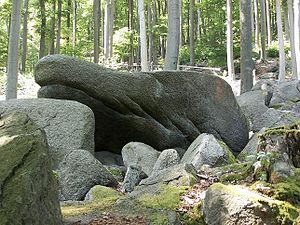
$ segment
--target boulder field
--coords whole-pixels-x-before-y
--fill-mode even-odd
[[[167,71],[143,73],[131,73],[119,72],[91,63],[67,56],[55,55],[45,57],[37,64],[35,72],[35,80],[42,87],[37,96],[50,98],[76,100],[90,107],[94,111],[96,123],[95,132],[96,150],[109,151],[119,153],[124,145],[132,141],[138,141],[149,145],[161,151],[165,149],[178,147],[186,149],[201,133],[209,133],[225,142],[234,153],[239,153],[248,142],[248,131],[247,122],[236,101],[231,88],[224,80],[216,76],[191,72],[176,72]]]

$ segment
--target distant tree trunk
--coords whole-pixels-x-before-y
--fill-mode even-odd
[[[232,5],[232,0],[227,0],[227,8],[226,6],[227,12],[227,59],[228,75],[232,81],[233,80],[235,79],[234,67],[233,54],[233,33],[232,14],[232,10],[233,12]]]
[[[70,36],[69,38],[71,31],[71,9],[72,11],[71,7],[72,9],[71,4],[72,6],[71,0],[68,0],[67,5],[68,3],[67,8],[67,45],[71,44],[70,43]]]
[[[240,52],[241,57],[240,61],[241,65],[240,64],[241,70],[241,93],[245,92],[250,91],[253,85],[253,77],[252,72],[253,68],[252,55],[252,39],[251,12],[251,0],[240,0],[240,19],[241,41],[241,54]]]
[[[182,1],[184,0],[179,0],[179,25],[180,23],[179,27],[180,25],[179,36],[179,47],[181,48],[183,45],[183,5]]]
[[[260,57],[262,61],[266,61],[267,56],[266,55],[266,38],[267,34],[266,27],[266,9],[265,0],[261,0],[260,3],[261,1],[261,57]]]
[[[22,1],[20,0],[13,0],[12,5],[11,23],[10,27],[9,42],[8,56],[7,67],[7,75],[6,96],[6,100],[17,98],[17,91],[18,69],[18,62],[19,40],[19,35],[20,30]]]
[[[194,22],[194,18],[195,12],[194,14],[195,4],[195,0],[190,0],[190,31],[189,29],[190,35],[189,33],[190,39],[190,65],[193,66],[195,65],[195,52],[194,35],[195,29]]]
[[[105,14],[104,31],[104,52],[105,60],[108,60],[109,56],[109,32],[110,24],[109,26],[110,20],[110,0],[106,0],[105,9]]]
[[[292,66],[292,77],[293,79],[297,79],[297,66],[295,50],[294,30],[294,19],[293,4],[293,0],[288,0],[288,15],[289,19],[290,35],[291,54]]]
[[[152,32],[152,43],[151,45],[153,46],[152,50],[152,54],[153,58],[152,60],[154,65],[158,64],[157,63],[157,49],[155,43],[156,38],[155,33],[156,32]],[[157,24],[156,4],[156,1],[153,1],[152,6],[152,13],[153,11],[152,20],[152,27],[156,26]]]
[[[25,74],[26,68],[27,50],[27,42],[28,26],[27,27],[28,19],[28,10],[29,0],[25,0],[24,3],[24,9],[23,22],[23,26],[22,43],[22,57],[21,70],[22,74]]]
[[[197,37],[200,38],[201,32],[201,27],[200,29],[201,25],[201,11],[198,7],[197,12]],[[198,0],[198,4],[199,2],[201,5],[202,0]]]
[[[58,0],[58,4],[57,21],[57,26],[56,41],[56,45],[55,52],[56,54],[60,54],[60,47],[61,32],[62,14],[62,0]]]
[[[93,12],[94,30],[94,63],[99,63],[99,51],[100,31],[100,14],[101,16],[100,7],[100,1],[102,0],[94,0],[93,3]]]
[[[133,31],[134,33],[133,28],[133,0],[128,0],[128,9],[129,7],[128,16],[128,31],[130,31],[130,44],[129,61],[129,65],[133,65],[134,57],[133,40]]]
[[[141,51],[141,65],[142,71],[149,71],[149,66],[147,52],[147,45],[146,26],[145,22],[144,5],[144,1],[142,0],[138,0],[138,12],[139,16],[140,32]]]
[[[45,4],[45,0],[39,0],[40,8],[41,18],[40,35],[40,44],[39,55],[39,59],[40,59],[46,55],[46,19]]]
[[[147,20],[149,33],[148,42],[148,58],[151,65],[153,61],[153,56],[152,49],[154,48],[153,41],[153,35],[152,28],[153,30],[152,23],[152,10],[151,3],[150,0],[147,4],[147,12],[148,18]],[[152,69],[153,68],[149,69],[152,70]]]
[[[266,8],[266,14],[267,30],[267,38],[268,46],[270,46],[272,41],[271,23],[270,20],[270,7],[269,0],[265,0]]]
[[[280,83],[285,81],[285,60],[284,43],[283,28],[282,24],[281,7],[280,0],[276,0],[276,6],[277,24],[278,33],[279,47],[279,51],[280,55],[279,62],[280,60],[279,73],[279,81]]]
[[[111,0],[110,14],[109,31],[109,57],[110,59],[113,55],[113,39],[114,23],[115,6],[115,0]]]
[[[295,53],[296,57],[297,73],[297,77],[299,81],[300,79],[300,0],[294,0],[294,35]]]
[[[73,56],[75,56],[76,47],[77,37],[76,38],[77,34],[77,1],[75,0],[73,2],[73,21],[72,36],[72,42],[73,52]]]
[[[254,0],[254,9],[255,25],[255,45],[258,49],[260,45],[259,42],[260,42],[259,37],[260,30],[259,21],[258,5],[258,0]]]
[[[180,24],[179,23],[179,0],[168,0],[168,29],[167,46],[166,55],[165,59],[164,70],[177,70],[178,55],[179,49]]]
[[[49,54],[54,54],[55,50],[55,18],[56,4],[56,0],[52,0],[52,9],[51,24],[50,39]]]

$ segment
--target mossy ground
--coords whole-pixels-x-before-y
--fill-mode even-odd
[[[87,202],[82,204],[79,204],[65,205],[61,207],[63,217],[66,218],[83,215],[90,213],[101,212],[110,209],[117,200],[123,197],[123,195],[117,191],[110,188],[101,186],[97,186],[94,192],[94,198],[91,202]]]

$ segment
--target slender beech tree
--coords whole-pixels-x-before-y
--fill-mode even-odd
[[[106,0],[105,9],[104,27],[104,52],[105,60],[108,60],[109,56],[110,45],[109,44],[110,40],[109,36],[110,32],[109,33],[110,24],[109,26],[110,20],[110,8],[111,8],[110,4],[110,0]]]
[[[179,39],[180,33],[179,12],[179,0],[168,0],[168,30],[167,43],[167,47],[165,59],[164,70],[177,70],[178,57],[179,49]]]
[[[39,55],[39,59],[40,59],[46,55],[46,22],[46,15],[45,0],[39,0],[41,20],[40,33],[40,42]]]
[[[100,17],[101,13],[100,10],[101,0],[94,0],[93,3],[93,12],[94,30],[94,63],[99,63],[99,52],[100,46],[99,48],[100,34]]]
[[[7,77],[6,96],[6,100],[10,99],[17,98],[17,91],[18,69],[18,64],[19,42],[19,36],[20,30],[21,16],[22,0],[13,0],[12,5],[12,9],[9,38],[8,56],[7,67]]]
[[[144,9],[144,1],[142,0],[138,0],[138,11],[139,17],[140,33],[141,51],[141,67],[142,71],[149,71],[149,66],[147,52],[147,44],[146,27]]]
[[[28,25],[28,13],[29,0],[25,0],[24,3],[24,7],[23,22],[23,26],[22,43],[22,55],[21,70],[22,74],[24,74],[26,70],[27,51],[27,47]]]
[[[52,10],[51,15],[52,13],[51,18],[50,35],[50,39],[49,54],[54,54],[55,52],[55,20],[56,4],[56,0],[52,0]]]
[[[254,14],[255,26],[255,47],[258,48],[259,48],[260,44],[258,43],[260,43],[259,36],[260,31],[259,20],[258,4],[258,0],[254,0],[253,6],[254,10]]]
[[[73,56],[75,56],[76,47],[77,39],[77,0],[74,0],[73,3],[73,16],[72,33],[72,44],[73,52]]]
[[[271,23],[270,18],[270,0],[265,0],[266,8],[266,20],[267,26],[266,24],[267,28],[267,40],[268,46],[270,46],[272,41]]]
[[[111,0],[110,9],[110,13],[109,30],[109,58],[111,58],[113,54],[113,36],[114,26],[115,10],[115,0]]]
[[[280,61],[279,72],[279,81],[280,83],[285,81],[285,60],[284,41],[283,28],[282,24],[281,7],[280,0],[276,0],[276,8],[277,26],[278,33],[279,47],[279,52],[280,56],[279,61]]]
[[[232,81],[233,80],[235,79],[234,65],[233,56],[233,32],[232,13],[233,10],[232,5],[232,0],[227,0],[226,13],[227,11],[227,23],[226,21],[227,27],[227,59],[228,75]]]
[[[190,21],[189,19],[190,25],[189,33],[190,39],[190,65],[193,66],[195,65],[195,40],[194,36],[195,28],[194,24],[195,18],[194,20],[195,10],[195,0],[190,0]]]
[[[266,44],[267,32],[266,15],[266,5],[265,0],[260,0],[261,12],[261,55],[260,57],[262,61],[266,61],[267,56],[266,53]]]
[[[293,4],[293,0],[289,0],[287,1],[288,7],[288,16],[289,20],[290,34],[290,41],[291,51],[292,69],[292,77],[293,79],[297,79],[297,66],[295,50],[294,30],[294,19]]]
[[[294,0],[294,35],[295,53],[296,57],[297,73],[297,77],[299,81],[300,79],[300,0]]]
[[[56,41],[56,45],[55,52],[56,54],[60,54],[61,36],[61,32],[62,16],[62,0],[58,0],[58,4],[57,19],[57,26]]]
[[[252,53],[252,35],[251,14],[252,13],[251,6],[251,0],[240,0],[240,20],[241,42],[241,48],[240,53],[241,57],[240,61],[241,65],[240,64],[241,70],[241,93],[245,92],[250,91],[253,86],[253,77],[252,72],[253,68]]]

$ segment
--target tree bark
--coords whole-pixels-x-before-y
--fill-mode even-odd
[[[58,0],[58,4],[57,21],[57,26],[56,41],[56,45],[55,52],[56,54],[60,54],[61,36],[61,31],[62,15],[62,0]]]
[[[297,77],[299,81],[300,79],[300,0],[294,0],[294,35],[295,53],[296,57],[297,73]]]
[[[100,46],[99,48],[100,34],[100,14],[101,16],[100,7],[101,3],[99,2],[102,0],[94,0],[93,3],[93,13],[94,31],[94,63],[99,63],[99,52]]]
[[[52,7],[51,24],[50,39],[49,54],[53,55],[55,51],[55,18],[56,4],[56,0],[52,0]]]
[[[269,7],[270,5],[269,0],[265,0],[266,8],[266,14],[267,30],[267,40],[268,46],[270,46],[272,41],[271,23],[270,20],[270,7]]]
[[[41,18],[40,35],[40,44],[39,55],[39,59],[40,59],[46,55],[46,18],[45,5],[45,1],[43,0],[39,0],[40,8]]]
[[[258,0],[254,0],[254,9],[255,25],[255,45],[258,49],[260,45],[259,42],[260,44],[259,37],[260,30],[259,21],[258,5]]]
[[[266,26],[266,7],[265,0],[262,0],[260,1],[261,5],[261,57],[260,57],[262,61],[266,61],[267,56],[266,55],[266,39],[267,35]]]
[[[281,7],[280,0],[276,0],[276,6],[277,24],[278,33],[279,47],[279,52],[280,56],[279,61],[280,61],[279,72],[279,83],[281,83],[285,81],[285,60],[284,43],[283,28],[282,24]]]
[[[21,19],[21,15],[22,1],[20,0],[13,0],[12,5],[11,23],[10,27],[9,42],[8,56],[7,69],[7,75],[6,96],[6,100],[17,98],[17,91],[18,69],[18,64],[19,42],[19,36]]]
[[[179,47],[179,38],[180,34],[179,33],[180,29],[179,18],[179,1],[177,0],[169,0],[168,3],[168,29],[167,46],[166,55],[165,59],[164,70],[177,70],[178,57]]]
[[[232,4],[232,0],[227,0],[227,7],[226,5],[227,13],[227,58],[228,76],[229,76],[231,80],[235,80],[234,66],[233,55],[233,33],[232,14],[232,10],[233,12]]]
[[[110,14],[109,31],[109,58],[112,58],[113,54],[113,37],[114,25],[115,9],[115,0],[111,0],[110,10]]]
[[[73,56],[75,56],[76,49],[77,35],[77,1],[75,0],[73,2],[73,18],[72,35],[72,42],[73,52]]]
[[[138,0],[138,11],[139,17],[140,33],[141,51],[141,67],[142,71],[149,71],[149,66],[147,52],[147,45],[146,26],[145,22],[144,5],[144,1],[142,0]]]
[[[253,77],[252,72],[253,68],[252,53],[252,36],[251,15],[251,0],[241,0],[240,3],[240,19],[241,41],[241,54],[240,52],[241,57],[240,61],[241,65],[240,64],[241,70],[241,93],[245,92],[250,91],[253,86]]]
[[[195,54],[194,33],[195,28],[194,23],[194,18],[195,12],[194,14],[195,4],[195,0],[190,0],[190,31],[189,29],[190,35],[189,33],[190,39],[190,65],[193,66],[195,65]]]
[[[28,10],[29,0],[25,0],[24,3],[24,9],[23,22],[23,26],[22,43],[22,57],[21,70],[22,74],[25,74],[26,69],[27,51],[27,44],[28,26],[27,27],[28,19]]]
[[[293,79],[297,79],[297,66],[296,57],[295,48],[294,31],[294,19],[293,4],[293,0],[288,0],[288,15],[289,19],[290,35],[291,54],[292,66],[292,77]]]
[[[105,14],[104,31],[104,52],[105,60],[108,60],[109,56],[109,40],[110,40],[109,36],[109,32],[110,24],[109,26],[110,18],[110,0],[106,0],[105,9]]]

